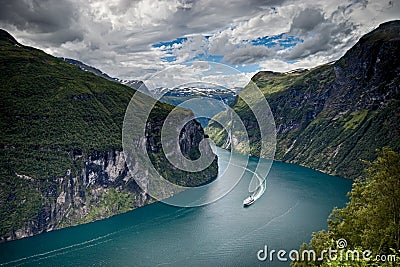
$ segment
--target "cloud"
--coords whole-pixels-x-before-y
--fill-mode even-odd
[[[241,68],[251,71],[256,67],[274,66],[278,69],[288,69],[303,65],[310,67],[337,59],[363,35],[385,21],[400,18],[400,5],[399,1],[381,0],[323,0],[319,1],[309,0],[246,0],[215,1],[211,0],[167,0],[159,1],[137,0],[93,0],[89,1],[71,0],[0,0],[0,27],[9,31],[22,43],[40,48],[53,55],[75,58],[120,78],[143,79],[172,64],[184,65],[185,61],[192,59],[202,59],[219,61],[232,65],[250,64],[252,66]],[[167,44],[181,37],[179,42]],[[154,45],[164,43],[164,47]]]
[[[277,59],[269,59],[259,63],[261,68],[264,70],[272,71],[277,72],[286,72],[298,69],[310,69],[316,66],[320,65],[325,64],[330,61],[327,61],[326,57],[320,56],[313,56],[293,62],[288,63],[288,62],[283,60]]]
[[[49,0],[41,1],[33,1],[13,0],[15,1],[0,0],[0,22],[12,25],[18,30],[29,32],[36,34],[36,40],[44,40],[50,43],[59,44],[69,41],[80,40],[84,37],[75,27],[70,27],[75,24],[77,7],[68,1],[53,1]]]
[[[246,46],[235,49],[230,54],[226,54],[223,59],[227,62],[234,64],[249,64],[258,62],[263,59],[266,58],[273,56],[275,53],[274,49],[269,48],[264,46],[255,46],[250,44],[246,45]]]
[[[46,33],[59,30],[60,29],[65,29],[69,27],[74,17],[74,8],[71,2],[67,1],[30,1],[16,0],[12,1],[2,0],[0,2],[1,8],[0,13],[0,17],[2,21],[15,25],[18,29],[27,30],[27,29],[41,33]]]
[[[301,28],[297,28],[291,29],[291,34],[295,34],[299,31],[304,32],[301,34],[297,34],[298,36],[302,36],[303,41],[294,47],[288,50],[288,52],[285,56],[286,59],[291,60],[295,60],[319,53],[324,51],[328,51],[332,49],[333,43],[331,42],[336,42],[338,37],[335,32],[337,25],[327,20],[318,18],[321,22],[314,24],[311,19],[304,22],[307,24],[300,24]],[[313,29],[305,31],[304,27]]]
[[[162,87],[169,88],[179,87],[183,85],[192,84],[211,84],[215,86],[222,86],[228,89],[234,89],[237,87],[243,87],[248,84],[255,73],[247,74],[242,73],[232,67],[218,63],[208,62],[193,62],[195,63],[176,64],[166,68],[159,72],[155,75],[148,78],[145,82],[147,88],[152,91],[156,88]]]
[[[300,12],[293,18],[289,34],[302,37],[303,41],[282,55],[287,60],[298,60],[312,56],[324,56],[328,60],[338,59],[347,49],[357,41],[360,36],[355,30],[361,26],[350,19],[355,5],[359,5],[358,9],[365,9],[365,2],[359,2],[346,5],[340,5],[330,14],[326,14],[321,8],[306,8]]]
[[[306,8],[303,10],[294,17],[292,21],[290,32],[295,33],[297,33],[297,35],[302,35],[306,34],[311,31],[313,31],[316,27],[322,23],[326,22],[322,9]]]

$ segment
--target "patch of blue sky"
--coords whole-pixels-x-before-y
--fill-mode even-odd
[[[151,45],[154,48],[162,48],[162,49],[167,51],[172,49],[175,44],[181,44],[187,41],[188,41],[188,37],[179,37],[175,39],[170,41],[166,41],[155,43]],[[204,35],[203,37],[207,40],[212,36],[210,35]]]
[[[285,48],[293,47],[297,45],[299,43],[303,43],[304,41],[304,40],[298,37],[292,36],[290,36],[285,39],[279,40],[279,45]]]
[[[295,46],[299,43],[304,41],[300,38],[295,36],[290,36],[286,37],[283,33],[278,35],[272,36],[266,36],[251,40],[248,40],[252,45],[257,46],[265,46],[270,48],[279,45],[285,48],[287,48]]]
[[[195,57],[190,60],[194,61],[196,60],[203,61],[208,61],[222,63],[223,56],[221,55],[206,55],[202,53],[195,56]]]
[[[166,56],[161,58],[162,61],[165,62],[173,62],[177,60],[177,56],[171,55],[173,56]]]
[[[288,48],[296,46],[299,42],[300,43],[304,41],[300,38],[295,36],[288,36],[283,33],[278,35],[272,36],[268,36],[260,37],[256,39],[252,40],[244,40],[244,42],[250,43],[254,46],[260,46],[273,47],[278,45],[284,48]],[[246,73],[259,71],[260,67],[258,63],[249,64],[233,65],[223,61],[224,55],[211,55],[200,53],[187,61],[196,61],[196,60],[213,62],[226,64],[237,69],[238,70]],[[173,62],[177,61],[177,57],[174,53],[174,45],[178,44],[182,44],[187,41],[189,37],[180,37],[171,41],[161,42],[153,44],[152,47],[161,49],[164,53],[166,55],[160,59],[164,62]],[[208,39],[212,36],[204,35],[204,39]],[[286,62],[292,65],[295,61],[291,62]]]
[[[266,36],[257,38],[258,39],[248,40],[253,44],[251,45],[258,46],[263,46],[272,47],[274,46],[279,42],[277,41],[283,38],[283,34],[279,34],[281,35],[270,36]]]
[[[160,42],[152,44],[152,47],[155,48],[161,48],[163,47],[167,49],[170,48],[172,48],[174,44],[181,44],[186,41],[187,41],[187,37],[180,37],[170,41]]]

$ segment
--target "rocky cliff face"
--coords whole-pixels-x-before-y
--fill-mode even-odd
[[[274,116],[277,129],[277,142],[276,159],[303,165],[331,174],[352,178],[361,176],[364,168],[363,160],[372,161],[376,156],[375,150],[387,146],[400,152],[400,56],[398,52],[400,48],[400,21],[394,21],[383,24],[378,28],[360,39],[358,43],[336,62],[308,70],[285,73],[261,72],[255,75],[252,79],[263,92],[269,103]],[[255,120],[244,103],[239,100],[234,107],[243,120],[250,135],[252,154],[257,155],[258,140]],[[245,94],[252,88],[248,87],[240,94]],[[222,138],[217,136],[217,142]]]
[[[135,181],[145,185],[150,178],[147,167],[137,163],[128,171],[121,143],[123,121],[126,108],[135,91],[131,88],[96,76],[33,48],[21,45],[7,32],[0,30],[0,125],[2,134],[0,136],[0,242],[17,239],[69,226],[101,219],[139,207],[155,201]],[[174,107],[158,102],[154,106],[155,112],[149,115],[145,137],[141,140],[137,140],[144,148],[165,177],[184,184],[199,185],[209,181],[217,176],[217,159],[208,168],[197,173],[180,172],[169,165],[163,153],[160,141],[160,134],[165,118]],[[191,121],[184,126],[180,140],[180,149],[185,156],[192,158],[197,155],[199,145],[204,136],[203,130],[197,122]],[[178,111],[189,120],[193,118],[193,114],[187,110]],[[141,159],[132,159],[139,163]]]
[[[20,229],[16,229],[2,236],[2,241],[7,241],[30,236],[70,225],[74,225],[85,222],[94,205],[100,205],[103,197],[108,194],[110,188],[116,189],[117,194],[122,194],[121,192],[130,192],[134,198],[133,203],[129,208],[132,208],[144,205],[148,200],[148,196],[135,184],[129,186],[129,182],[131,178],[127,170],[126,164],[122,152],[113,150],[108,152],[99,153],[89,156],[82,154],[74,155],[74,164],[78,164],[83,163],[81,171],[77,173],[67,169],[64,176],[37,182],[36,178],[30,178],[35,184],[36,190],[40,191],[45,201],[35,217],[26,224]],[[96,217],[100,218],[112,215],[111,212],[103,214],[99,212]],[[117,208],[114,212],[117,213],[121,211]]]
[[[21,228],[3,235],[0,241],[8,241],[22,238],[61,228],[104,218],[140,207],[155,201],[139,187],[135,179],[139,179],[145,183],[148,178],[146,169],[139,168],[131,171],[136,175],[134,179],[129,171],[122,151],[116,150],[112,150],[105,152],[97,152],[87,156],[78,150],[71,154],[75,166],[79,166],[82,170],[74,172],[70,169],[66,170],[64,176],[52,179],[48,179],[38,182],[35,178],[24,175],[19,175],[19,179],[24,179],[34,183],[37,190],[40,190],[45,202],[35,217]],[[190,121],[182,131],[186,133],[180,140],[182,153],[188,156],[193,154],[192,150],[197,150],[198,146],[204,135],[201,127],[196,121]],[[216,177],[216,165],[201,175],[209,177],[200,177],[203,183],[211,180]],[[158,148],[162,145],[149,135],[145,145],[150,148],[152,144]],[[197,177],[192,172],[191,177]]]

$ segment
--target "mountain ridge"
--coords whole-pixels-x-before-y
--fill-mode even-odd
[[[400,20],[381,24],[378,28],[362,37],[345,55],[335,62],[326,64],[306,71],[282,73],[260,72],[253,76],[252,80],[260,89],[268,101],[275,119],[277,130],[277,142],[276,159],[306,166],[331,174],[351,178],[361,177],[364,167],[362,161],[373,161],[376,157],[375,150],[387,145],[396,151],[400,151],[400,89],[400,57],[398,53],[400,46]],[[242,119],[249,134],[252,155],[260,155],[258,150],[260,139],[255,119],[244,102],[240,98],[240,94],[246,94],[252,87],[248,85],[239,95],[239,99],[232,107]],[[226,136],[216,125],[211,123],[205,131],[220,145]]]

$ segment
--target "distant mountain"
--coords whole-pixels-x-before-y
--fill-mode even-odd
[[[143,89],[147,92],[149,92],[147,88],[145,86],[143,82],[139,80],[126,80],[122,79],[114,78],[116,81],[122,84],[130,87],[136,90],[140,90],[139,89],[143,91],[141,87],[143,86],[146,89]]]
[[[128,86],[136,90],[138,90],[148,95],[151,95],[147,88],[142,81],[138,80],[130,80],[122,79],[111,77],[107,74],[96,68],[88,65],[80,61],[73,59],[61,57],[61,59],[70,64],[78,66],[81,69],[85,71],[90,72],[98,76],[106,79],[110,81],[117,82],[124,85]]]
[[[207,84],[195,84],[197,85],[174,87],[176,88],[157,88],[153,90],[152,94],[161,101],[176,106],[180,105],[186,101],[193,99],[200,98],[208,98],[217,100],[222,102],[228,105],[232,104],[241,88],[228,89],[220,86],[211,86]],[[202,103],[206,103],[208,111],[214,114],[216,114],[224,110],[220,105],[215,105],[215,102],[210,101]],[[208,125],[209,119],[205,117],[196,119],[204,127]],[[196,114],[196,110],[194,112],[196,116],[201,114]],[[187,108],[191,108],[189,103]]]
[[[136,164],[134,173],[129,172],[122,148],[122,129],[126,108],[136,90],[110,80],[109,76],[95,69],[74,61],[79,67],[67,63],[40,50],[19,44],[7,31],[0,30],[0,169],[0,242],[21,238],[60,228],[101,219],[145,205],[155,201],[135,183],[139,178],[147,187],[152,175],[147,167]],[[140,148],[146,150],[155,168],[167,179],[177,184],[188,186],[193,186],[205,183],[217,176],[217,159],[206,169],[197,173],[181,171],[170,165],[163,152],[160,140],[162,127],[166,117],[174,107],[158,101],[148,119],[143,140],[133,140],[140,143]],[[199,158],[199,144],[204,138],[203,128],[193,119],[193,113],[185,109],[178,109],[178,113],[190,121],[182,128],[186,134],[179,137],[179,144],[184,155],[191,159]],[[166,188],[161,189],[167,198],[172,193]],[[131,159],[137,163],[142,161],[139,157]],[[139,107],[144,104],[138,101],[133,103]]]
[[[277,142],[276,159],[301,164],[331,174],[352,178],[361,176],[364,168],[363,160],[371,161],[376,158],[375,150],[387,145],[399,153],[400,149],[400,20],[381,24],[377,29],[366,35],[338,61],[308,70],[280,73],[264,71],[257,73],[252,79],[259,87],[268,101],[274,116],[277,129]],[[240,100],[232,106],[243,120],[250,136],[252,154],[259,154],[259,133],[255,119],[246,104]],[[225,137],[215,124],[210,124],[207,130],[209,135],[215,139],[217,143],[222,144]],[[248,94],[252,87],[248,86],[239,95]]]
[[[241,88],[229,89],[219,86],[214,86],[212,87],[208,85],[199,85],[195,86],[184,86],[172,88],[156,88],[153,93],[153,95],[163,95],[161,100],[170,104],[177,105],[187,100],[187,98],[194,97],[206,97],[215,99],[221,101],[226,104],[229,105],[235,100],[238,92]]]
[[[96,68],[88,65],[80,61],[74,59],[61,57],[61,59],[70,64],[78,66],[82,70],[90,72],[96,75],[104,78],[111,81],[117,81],[117,79],[111,77],[107,74]]]

